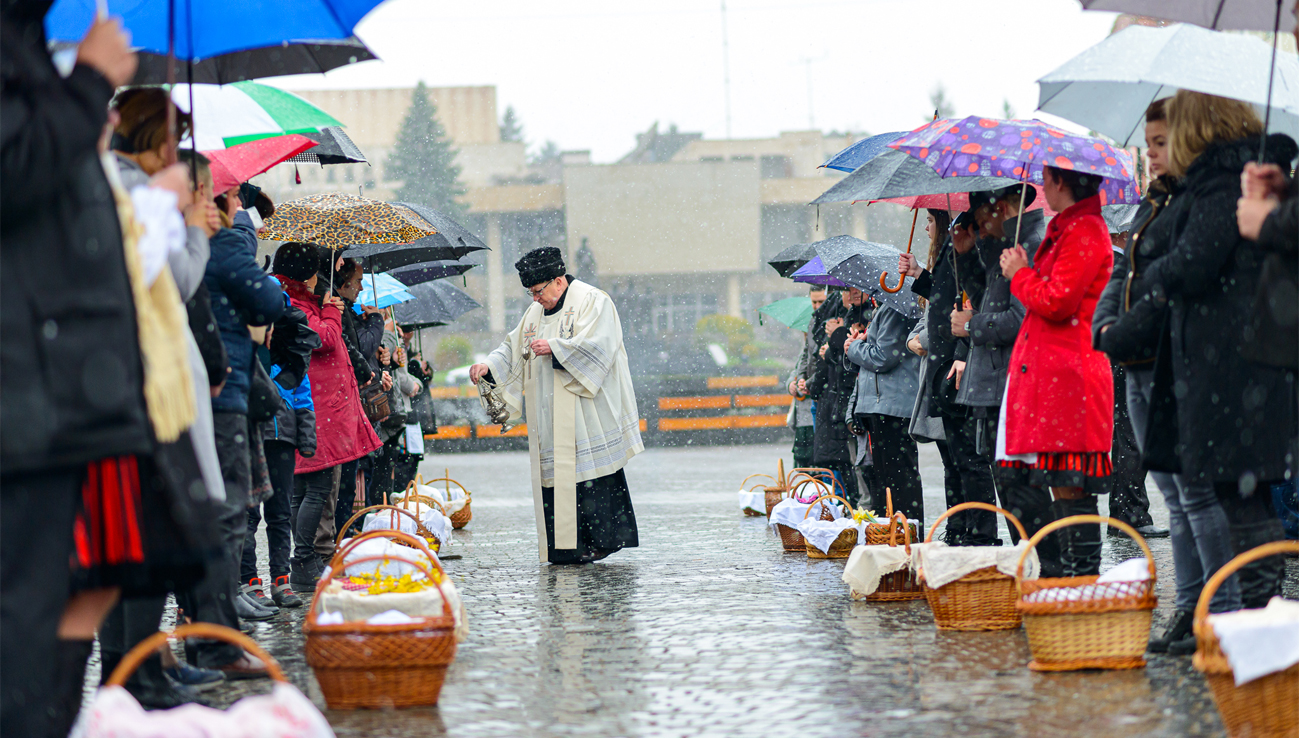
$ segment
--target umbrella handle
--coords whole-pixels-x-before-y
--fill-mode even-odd
[[[900,292],[904,284],[906,275],[901,275],[896,287],[889,288],[886,280],[888,272],[883,272],[880,277],[880,286],[885,292],[894,293]],[[907,244],[907,254],[911,254],[911,248],[918,216],[918,208],[913,208],[913,220]]]

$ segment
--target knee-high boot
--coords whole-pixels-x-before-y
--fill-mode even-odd
[[[1249,609],[1265,607],[1271,598],[1281,594],[1281,586],[1285,576],[1285,556],[1278,555],[1255,561],[1241,568],[1238,575],[1242,607]],[[1238,555],[1264,544],[1284,538],[1284,528],[1281,520],[1275,519],[1243,524],[1232,524],[1230,528],[1233,551]]]
[[[1101,554],[1101,533],[1099,524],[1081,524],[1059,529],[1060,561],[1062,575],[1066,577],[1081,576],[1093,576],[1099,574]],[[1079,499],[1054,500],[1050,506],[1056,520],[1076,515],[1096,515],[1098,511],[1097,496],[1089,494]]]

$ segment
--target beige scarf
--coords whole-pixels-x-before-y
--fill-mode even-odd
[[[137,317],[138,340],[144,371],[144,393],[149,416],[157,439],[165,443],[174,442],[196,419],[192,379],[187,352],[187,315],[169,267],[165,266],[152,285],[146,285],[137,243],[145,229],[135,218],[132,200],[120,183],[115,161],[105,157],[104,165],[113,194],[122,231],[125,261]]]

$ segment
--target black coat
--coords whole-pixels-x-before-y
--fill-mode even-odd
[[[849,451],[849,442],[853,437],[845,422],[845,415],[850,413],[850,399],[856,386],[856,373],[843,365],[843,344],[848,335],[848,327],[840,327],[827,338],[828,346],[824,359],[809,385],[809,395],[817,402],[813,450],[813,465],[820,466],[851,463],[852,457]]]
[[[153,441],[143,398],[143,378],[134,307],[114,200],[96,150],[113,88],[98,72],[79,64],[66,79],[59,77],[46,51],[42,20],[47,3],[5,4],[0,52],[0,268],[5,283],[0,292],[0,465],[5,473],[81,465],[108,456],[147,453]]]
[[[945,409],[952,410],[956,392],[953,381],[946,379],[952,360],[967,360],[969,348],[969,339],[955,337],[951,332],[951,315],[963,291],[973,304],[980,304],[985,284],[985,274],[976,247],[964,254],[956,254],[949,238],[942,246],[936,258],[933,273],[926,271],[912,283],[912,291],[928,300],[927,313],[929,348],[924,360],[930,364],[927,374],[931,379],[929,387],[922,387],[920,391],[929,391],[931,395],[930,414],[936,416]]]
[[[1141,299],[1169,306],[1168,342],[1157,357],[1154,396],[1156,407],[1176,402],[1177,425],[1152,418],[1149,435],[1167,441],[1174,428],[1181,472],[1189,481],[1236,483],[1251,476],[1258,481],[1282,479],[1287,471],[1286,454],[1295,430],[1295,400],[1284,370],[1251,363],[1242,353],[1251,342],[1267,339],[1253,334],[1252,309],[1265,251],[1239,236],[1236,213],[1242,167],[1257,155],[1257,139],[1212,144],[1191,164],[1183,181],[1184,191],[1172,201],[1166,214],[1174,233],[1169,252],[1144,270],[1150,293]],[[1290,161],[1297,149],[1289,137],[1273,135],[1267,151],[1274,160]]]
[[[1253,308],[1253,328],[1255,335],[1266,336],[1268,340],[1254,342],[1246,356],[1259,363],[1292,369],[1299,369],[1299,258],[1299,197],[1296,192],[1296,184],[1292,180],[1287,199],[1264,221],[1258,241],[1259,247],[1267,252]]]

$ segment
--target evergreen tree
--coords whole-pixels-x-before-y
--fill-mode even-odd
[[[930,97],[930,102],[931,108],[937,111],[938,118],[950,118],[955,116],[955,109],[952,103],[948,98],[945,88],[940,81],[931,92]],[[929,119],[928,115],[925,119]]]
[[[463,219],[469,208],[456,199],[468,191],[459,180],[461,169],[454,161],[457,152],[437,117],[436,107],[430,100],[426,86],[421,80],[413,91],[411,104],[399,130],[396,143],[385,164],[384,175],[386,180],[403,182],[396,194],[398,200],[424,205],[444,213],[455,219]]]
[[[1008,119],[1015,119],[1016,115],[1016,112],[1007,99],[1003,99],[1003,118]]]
[[[561,151],[558,145],[552,140],[548,140],[540,149],[531,156],[529,163],[535,165],[545,164],[545,163],[559,160],[561,156]]]
[[[507,106],[500,127],[500,138],[502,142],[524,142],[524,133],[523,128],[512,106]]]

